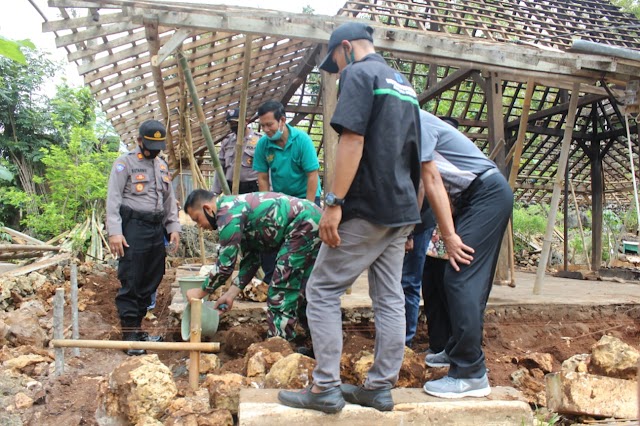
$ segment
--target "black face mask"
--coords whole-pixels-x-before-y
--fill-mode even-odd
[[[239,133],[238,132],[238,126],[236,125],[231,125],[230,128],[231,132],[235,134]]]
[[[215,214],[212,216],[208,214],[206,210],[205,211],[203,207],[203,212],[205,217],[211,226],[213,230],[217,230],[217,223]]]
[[[160,152],[160,150],[148,150],[145,148],[143,148],[142,152],[144,157],[148,159],[155,159],[156,157]],[[148,151],[148,156],[147,154]]]

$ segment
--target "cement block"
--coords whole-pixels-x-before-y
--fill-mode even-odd
[[[548,374],[545,378],[547,391],[547,406],[551,411],[566,414],[601,416],[627,419],[636,418],[638,407],[637,382],[633,380],[628,380],[592,375],[587,373],[569,372]]]
[[[290,408],[280,404],[277,399],[278,389],[243,389],[240,395],[239,426],[280,426],[284,424],[302,424],[313,425],[318,424],[334,426],[369,426],[373,424],[406,424],[452,426],[520,426],[533,424],[532,412],[529,406],[513,388],[494,388],[492,394],[486,398],[467,398],[459,400],[449,400],[432,397],[426,394],[420,389],[393,389],[395,408],[392,412],[380,412],[372,408],[349,404],[338,414],[325,414],[317,411]]]

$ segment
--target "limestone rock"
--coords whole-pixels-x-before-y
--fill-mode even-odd
[[[208,375],[203,385],[208,389],[211,408],[216,409],[224,409],[228,410],[233,414],[237,414],[238,410],[240,389],[248,387],[248,383],[246,378],[238,374],[230,373],[219,375]]]
[[[4,341],[0,341],[0,344],[7,344],[11,346],[30,345],[40,348],[44,347],[47,337],[45,331],[40,325],[38,319],[38,315],[43,309],[41,303],[25,305],[16,311],[0,313],[0,323],[4,322],[9,329],[5,333]]]
[[[531,353],[527,354],[520,358],[518,364],[530,370],[536,368],[541,370],[546,373],[549,373],[553,371],[553,356],[548,353]]]
[[[175,417],[184,417],[193,414],[199,414],[211,412],[211,408],[209,396],[207,389],[200,389],[192,395],[189,395],[183,398],[177,398],[171,402],[167,410],[170,416]]]
[[[520,368],[510,375],[511,380],[515,387],[521,391],[526,397],[529,402],[541,406],[546,406],[546,397],[544,377],[544,373],[539,369],[534,369],[531,371],[525,368]]]
[[[576,372],[585,373],[588,371],[588,367],[591,361],[591,354],[578,354],[569,358],[562,363],[561,370],[562,373]]]
[[[427,379],[427,372],[423,357],[415,353],[412,349],[405,346],[403,362],[399,374],[399,378],[396,386],[399,387],[409,388],[422,387]]]
[[[635,379],[637,374],[637,366],[640,359],[640,353],[632,347],[615,337],[604,335],[592,348],[590,371],[591,373],[598,374],[610,377],[625,379]]]
[[[206,374],[213,373],[221,367],[221,362],[218,356],[214,354],[205,353],[201,353],[199,363],[199,370],[200,374]]]
[[[15,395],[14,404],[16,408],[20,410],[24,409],[29,408],[33,405],[34,401],[33,399],[26,394],[22,392],[20,392]]]
[[[309,385],[313,379],[311,375],[316,364],[315,360],[300,354],[294,353],[276,362],[271,368],[265,379],[265,386],[269,388],[290,389],[300,389]]]
[[[230,411],[225,409],[215,410],[210,413],[206,415],[199,415],[196,417],[197,425],[200,426],[233,426],[234,422],[233,417]]]
[[[549,374],[545,377],[547,393],[547,406],[551,411],[563,414],[585,415],[621,418],[636,418],[638,406],[637,381],[592,375],[587,373],[571,373],[555,373]]]
[[[131,358],[116,367],[108,377],[107,381],[102,383],[99,388],[101,399],[96,415],[97,423],[107,425],[134,424],[144,421],[145,417],[156,419],[161,417],[177,393],[177,388],[173,380],[171,372],[167,366],[160,362],[156,354]]]
[[[255,278],[243,289],[242,294],[243,299],[258,302],[264,302],[267,300],[268,284],[267,284],[261,280]]]
[[[367,351],[362,351],[359,356],[353,359],[357,358],[353,364],[353,373],[356,380],[355,384],[361,386],[363,385],[366,379],[368,372],[374,361],[374,355]]]
[[[246,373],[247,377],[261,377],[267,374],[271,368],[276,362],[293,353],[290,344],[284,339],[280,337],[274,337],[266,340],[267,341],[252,344],[247,350],[246,361]]]
[[[135,426],[163,426],[163,423],[153,417],[145,416],[139,420],[135,423]]]
[[[25,368],[39,363],[46,362],[50,362],[51,358],[35,354],[30,354],[26,355],[21,355],[15,358],[9,359],[3,363],[3,367],[13,369],[24,372]]]

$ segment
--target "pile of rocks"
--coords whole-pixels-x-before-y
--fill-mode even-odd
[[[100,385],[100,406],[95,416],[100,424],[176,425],[234,425],[234,416],[238,413],[240,390],[249,388],[302,389],[311,383],[311,375],[316,361],[293,351],[290,344],[281,338],[276,337],[250,344],[240,366],[229,367],[220,363],[219,358],[214,354],[201,355],[200,374],[206,376],[198,390],[180,395],[169,369],[154,355],[150,355],[129,359],[115,369]],[[350,383],[362,384],[373,359],[373,355],[364,351],[353,356],[344,355],[342,361],[343,381]],[[422,358],[407,348],[398,386],[413,387],[422,386],[426,377],[426,370]]]
[[[520,368],[511,375],[514,386],[524,392],[530,402],[540,406],[546,406],[551,411],[563,414],[582,415],[628,419],[636,417],[638,408],[637,384],[638,364],[640,357],[640,352],[617,338],[605,334],[592,348],[590,354],[578,354],[564,361],[559,372],[552,372],[553,357],[549,354],[529,354],[515,361]]]

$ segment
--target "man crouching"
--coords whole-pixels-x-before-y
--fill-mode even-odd
[[[276,268],[268,289],[267,308],[268,337],[280,336],[290,341],[296,337],[295,327],[298,322],[306,329],[306,302],[304,292],[320,246],[318,231],[322,210],[312,202],[277,193],[263,192],[224,196],[216,196],[208,191],[199,189],[192,192],[185,202],[184,211],[203,229],[217,229],[219,234],[219,247],[217,263],[217,274],[211,273],[201,289],[191,289],[186,293],[189,300],[203,298],[225,283],[232,274],[239,254],[241,258],[238,275],[233,284],[214,304],[215,309],[225,305],[222,311],[230,310],[236,297],[252,279],[260,266],[260,252],[277,252]]]

